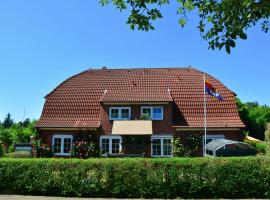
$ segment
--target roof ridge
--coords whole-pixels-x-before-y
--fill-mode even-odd
[[[100,68],[91,68],[87,70],[92,71],[103,71],[101,70],[105,71],[108,70],[106,71],[115,70],[141,70],[148,69],[146,70],[157,69],[191,69],[197,71],[199,71],[191,66],[185,66],[179,67],[181,66],[177,67],[177,66],[175,67],[132,67],[128,68],[130,67],[126,67],[120,68],[122,67],[114,68],[108,68],[104,69]]]

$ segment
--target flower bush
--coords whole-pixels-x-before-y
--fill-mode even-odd
[[[99,155],[99,150],[97,145],[92,139],[90,135],[89,138],[85,139],[86,138],[78,138],[73,144],[71,154],[72,157],[85,159],[87,158],[94,157],[98,157]]]
[[[191,156],[194,152],[198,151],[201,145],[201,137],[200,135],[192,134],[186,138],[186,141],[181,141],[180,138],[175,139],[172,144],[173,145],[174,155],[174,156],[183,157],[183,156],[186,157]]]

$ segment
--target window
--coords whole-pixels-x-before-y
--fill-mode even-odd
[[[130,119],[130,113],[131,115],[130,108],[131,107],[110,107],[110,120],[125,120]]]
[[[160,107],[142,107],[141,110],[141,115],[147,115],[151,118],[149,119],[156,120],[163,120],[163,107],[159,106]]]
[[[122,140],[121,136],[101,136],[100,139],[100,146],[102,154],[119,154],[121,151],[122,147],[121,142],[122,144]]]
[[[52,146],[54,154],[55,155],[70,155],[70,152],[72,148],[72,142],[73,136],[71,135],[54,135],[53,138],[53,142]]]
[[[152,144],[152,157],[172,157],[172,136],[152,136],[151,142]]]

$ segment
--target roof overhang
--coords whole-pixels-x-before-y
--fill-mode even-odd
[[[142,102],[100,102],[104,105],[150,105],[148,104],[155,105],[163,105],[171,103],[169,102],[157,102],[146,101]]]
[[[115,120],[113,123],[112,131],[112,135],[151,135],[153,134],[152,125],[152,121],[150,120]]]
[[[242,129],[243,128],[239,128],[235,127],[237,128],[230,127],[226,128],[228,127],[207,127],[207,131],[238,131]],[[199,128],[193,127],[179,127],[173,126],[173,129],[174,127],[176,131],[204,131],[204,127],[197,127]]]
[[[35,127],[39,130],[55,130],[59,131],[64,130],[62,131],[67,131],[71,130],[72,131],[76,130],[91,131],[96,130],[99,128],[88,127],[90,128],[82,127]]]

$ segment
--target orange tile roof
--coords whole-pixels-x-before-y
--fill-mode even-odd
[[[100,115],[101,103],[106,102],[131,102],[174,101],[177,109],[177,115],[173,125],[181,127],[203,127],[203,85],[203,75],[204,73],[193,68],[140,68],[136,69],[94,69],[85,71],[66,80],[46,96],[46,100],[41,117],[37,124],[37,127],[100,127]],[[235,94],[219,81],[206,73],[206,77],[224,98],[224,101],[219,101],[211,96],[207,96],[207,126],[220,128],[223,127],[235,127],[239,128],[244,126],[238,114],[235,99]]]
[[[130,88],[126,88],[106,90],[105,89],[104,94],[100,100],[100,102],[105,103],[114,103],[133,102],[172,102],[173,100],[170,94],[170,90],[168,89],[152,88],[144,88],[138,87],[137,88],[136,83],[132,83],[134,87]]]

